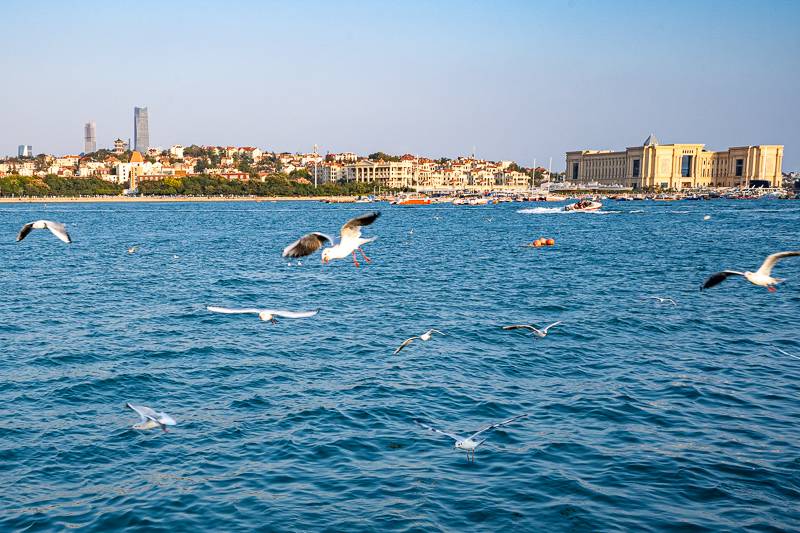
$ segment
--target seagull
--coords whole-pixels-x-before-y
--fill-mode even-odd
[[[779,348],[773,344],[770,345],[783,354],[797,359],[800,359],[800,357],[798,357],[787,352]]]
[[[128,253],[133,254],[136,249],[141,247],[139,246],[135,246],[131,248],[128,248]]]
[[[151,429],[160,426],[165,433],[167,432],[166,425],[174,425],[176,424],[175,420],[165,413],[156,413],[153,409],[143,406],[134,406],[127,402],[125,408],[129,408],[137,412],[141,416],[141,421],[130,428],[132,430],[142,430]]]
[[[701,287],[701,290],[710,288],[724,281],[728,276],[733,275],[743,276],[746,280],[755,285],[766,287],[770,292],[776,292],[775,285],[786,280],[773,278],[769,275],[773,267],[778,260],[787,257],[800,256],[800,251],[787,251],[773,254],[767,257],[763,263],[756,272],[741,272],[728,270],[715,273],[708,277]]]
[[[562,321],[560,321],[551,324],[544,328],[540,330],[530,325],[525,325],[505,326],[501,329],[506,330],[512,330],[519,329],[523,328],[532,330],[535,336],[533,343],[538,338],[544,338],[547,334],[548,329],[558,324],[562,323]]]
[[[403,342],[400,346],[394,353],[395,354],[399,353],[401,350],[414,340],[419,339],[423,341],[427,341],[431,339],[431,333],[438,333],[445,336],[447,335],[435,329],[431,329],[418,337],[414,337],[410,338]]]
[[[275,325],[277,322],[275,317],[297,318],[301,318],[313,316],[320,312],[319,310],[296,312],[285,311],[265,309],[245,308],[227,308],[212,306],[206,306],[206,309],[215,312],[228,314],[249,313],[254,313],[258,314],[262,321],[269,321]]]
[[[16,240],[18,242],[22,240],[34,229],[48,229],[57,237],[65,243],[72,243],[70,237],[63,224],[56,222],[45,220],[39,220],[37,221],[25,224],[21,229]]]
[[[492,218],[484,218],[484,220],[488,222],[492,222],[493,221],[495,217],[490,217]]]
[[[407,233],[409,234],[413,234],[413,228]]]
[[[434,216],[433,219],[437,220],[441,219],[441,216]]]
[[[173,255],[174,260],[175,259],[179,258],[179,255],[175,255],[177,254]]]
[[[666,298],[662,298],[655,296],[651,296],[642,300],[642,301],[646,301],[648,299],[658,299],[660,303],[669,302],[673,303],[676,307],[678,307],[676,303],[671,299]]]
[[[313,254],[327,242],[331,242],[332,246],[323,250],[322,255],[322,261],[326,263],[331,259],[345,258],[352,252],[355,265],[359,267],[354,250],[359,250],[366,261],[371,262],[359,247],[365,243],[374,241],[377,237],[362,240],[360,227],[372,224],[380,215],[379,211],[361,215],[348,221],[340,230],[341,237],[337,243],[333,237],[317,232],[307,234],[285,248],[282,253],[282,257],[301,257]]]
[[[457,435],[434,428],[417,420],[413,420],[419,426],[432,431],[446,435],[456,440],[454,449],[464,449],[467,453],[467,457],[469,460],[469,452],[472,451],[472,460],[474,463],[474,452],[476,447],[485,442],[486,438],[476,443],[473,439],[485,431],[499,427],[510,423],[520,418],[527,416],[525,413],[514,417],[502,422],[488,426],[478,431],[467,438],[464,438]]]

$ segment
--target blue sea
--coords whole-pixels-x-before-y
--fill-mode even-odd
[[[800,530],[800,358],[800,293],[800,257],[780,260],[772,275],[788,278],[773,294],[736,276],[705,292],[698,289],[708,274],[724,269],[755,270],[769,253],[799,249],[800,201],[614,202],[595,213],[565,213],[552,203],[519,203],[478,206],[330,205],[312,202],[0,204],[2,291],[0,321],[0,531],[99,531],[556,532],[771,532]],[[281,249],[307,232],[336,234],[345,221],[374,208],[383,213],[362,235],[379,238],[362,248],[371,261],[344,259],[321,265],[319,252],[302,260],[281,258]],[[256,316],[209,313],[206,305],[321,311],[314,317],[263,322]],[[414,420],[462,436],[520,414],[528,416],[483,434],[472,463],[448,436],[416,426]],[[178,422],[168,430],[130,431],[139,418],[125,402],[166,412]],[[41,218],[64,223],[74,242],[66,245],[45,230],[35,230],[19,244],[14,240],[22,224]],[[503,331],[502,325],[532,324],[539,327],[562,321],[537,342],[525,330]],[[392,354],[403,341],[433,328],[446,333]],[[523,248],[540,236],[555,239],[553,247]]]

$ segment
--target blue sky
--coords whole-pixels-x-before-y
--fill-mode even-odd
[[[475,154],[490,160],[510,159],[528,167],[532,164],[564,170],[566,150],[623,148],[640,145],[651,132],[662,143],[704,143],[710,151],[751,144],[785,144],[783,172],[800,168],[800,2],[684,1],[665,2],[565,0],[544,1],[380,2],[38,2],[7,0],[0,9],[4,22],[0,37],[5,77],[0,87],[0,155],[16,155],[18,144],[32,144],[35,153],[68,154],[83,151],[83,124],[96,120],[99,147],[112,147],[114,138],[133,138],[133,107],[149,109],[151,145],[166,147],[175,144],[255,146],[268,151],[306,152],[318,144],[320,152],[415,154],[433,158]]]

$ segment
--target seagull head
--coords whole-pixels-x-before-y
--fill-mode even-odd
[[[330,249],[332,248],[327,248],[323,250],[322,255],[322,262],[326,263],[327,264],[330,259]]]

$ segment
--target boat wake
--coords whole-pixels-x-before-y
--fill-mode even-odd
[[[603,214],[608,214],[609,212],[600,210],[580,211],[582,210],[572,211],[565,211],[563,207],[556,207],[552,208],[544,207],[538,207],[534,208],[517,210],[516,213],[535,214],[547,214],[551,213],[570,214],[580,213]]]

